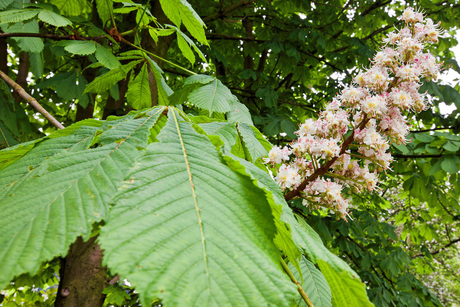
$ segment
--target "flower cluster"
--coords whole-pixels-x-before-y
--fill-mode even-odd
[[[384,46],[374,57],[370,68],[361,72],[354,78],[353,82],[334,98],[319,115],[318,120],[308,119],[302,124],[297,132],[298,138],[291,144],[282,148],[275,146],[264,160],[274,168],[275,179],[281,188],[287,192],[286,199],[301,196],[305,205],[315,208],[321,206],[331,209],[340,218],[346,219],[348,202],[342,195],[342,189],[347,188],[354,192],[366,189],[370,191],[374,190],[378,183],[378,172],[388,169],[393,158],[388,151],[391,143],[404,143],[409,130],[403,112],[412,110],[420,113],[426,106],[426,95],[419,93],[421,79],[436,79],[440,66],[432,54],[424,52],[425,45],[438,41],[439,25],[435,25],[431,19],[425,19],[423,15],[408,7],[400,18],[406,23],[403,29],[389,33],[383,41]]]

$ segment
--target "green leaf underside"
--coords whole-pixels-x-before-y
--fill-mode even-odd
[[[68,41],[70,42],[66,42],[66,46],[63,48],[67,51],[73,54],[82,55],[86,55],[94,53],[96,50],[96,43],[93,41]]]
[[[325,278],[321,272],[315,267],[313,263],[308,260],[303,256],[300,262],[300,266],[303,278],[303,283],[299,274],[294,270],[292,264],[288,264],[291,270],[297,281],[301,282],[304,291],[308,297],[315,307],[332,307],[331,299],[332,301],[332,295],[331,290]],[[307,306],[305,302],[301,299],[300,299],[297,306]]]
[[[335,306],[354,307],[358,306],[367,307],[374,306],[374,304],[370,302],[367,296],[365,284],[358,279],[352,277],[346,272],[339,273],[335,270],[327,263],[319,259],[318,264],[332,291],[332,305]]]
[[[246,178],[234,172],[228,167],[207,137],[196,132],[190,123],[182,121],[174,111],[170,111],[168,122],[157,137],[160,142],[149,145],[145,154],[138,159],[127,179],[126,186],[114,198],[114,206],[108,223],[101,232],[100,243],[105,252],[105,262],[113,270],[129,279],[140,293],[142,304],[147,306],[155,298],[160,298],[166,306],[221,306],[225,305],[244,306],[266,305],[285,306],[296,295],[295,288],[285,276],[279,263],[278,252],[272,242],[274,231],[273,218],[263,192],[256,187]]]
[[[70,244],[79,236],[89,237],[93,223],[105,218],[107,211],[107,203],[117,189],[118,183],[123,179],[123,175],[139,154],[138,148],[146,147],[151,126],[155,124],[164,109],[154,109],[145,117],[134,119],[130,116],[106,126],[106,130],[98,136],[97,142],[103,146],[92,149],[87,148],[92,144],[98,128],[92,127],[82,127],[83,134],[75,133],[67,137],[50,139],[41,143],[24,156],[31,159],[21,159],[2,170],[0,178],[4,188],[0,193],[0,209],[9,219],[0,219],[0,247],[0,271],[0,288],[6,285],[13,277],[26,272],[35,273],[42,262],[60,255],[64,256]],[[24,162],[33,163],[34,159],[41,165],[31,170]],[[50,150],[52,154],[46,159],[46,150]],[[74,137],[81,137],[80,143]]]
[[[233,98],[232,94],[228,88],[222,84],[220,80],[215,79],[209,83],[202,86],[191,92],[188,96],[189,102],[193,104],[197,107],[203,109],[208,110],[211,115],[214,112],[225,113],[231,111],[230,102]]]
[[[35,17],[40,11],[39,9],[23,9],[19,10],[10,10],[2,12],[0,12],[0,24],[12,23],[16,23],[24,21],[26,21]]]
[[[71,21],[64,17],[51,11],[44,9],[39,13],[38,18],[42,21],[51,25],[58,27],[64,27],[72,24]]]
[[[298,260],[301,256],[300,252],[292,238],[289,226],[283,218],[285,210],[290,210],[278,186],[272,178],[265,172],[246,160],[239,158],[231,154],[224,156],[224,158],[231,167],[242,174],[251,178],[255,185],[264,190],[275,218],[275,224],[277,231],[274,240],[275,245],[286,255],[290,263],[294,265],[296,269],[300,271]]]

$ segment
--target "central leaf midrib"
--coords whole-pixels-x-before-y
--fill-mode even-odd
[[[206,250],[205,239],[203,229],[203,225],[200,214],[200,210],[198,206],[197,199],[193,182],[190,165],[188,160],[188,156],[185,147],[182,137],[180,129],[178,120],[175,113],[174,109],[170,108],[171,112],[173,116],[177,131],[179,139],[182,149],[184,156],[185,161],[191,189],[197,216],[198,223],[200,230],[201,239],[205,269],[207,277],[208,289],[209,299],[211,296],[210,285],[210,278],[209,269]]]

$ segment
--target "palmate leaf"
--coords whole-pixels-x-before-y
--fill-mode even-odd
[[[102,229],[99,241],[105,252],[105,262],[112,270],[129,279],[139,293],[143,305],[148,306],[154,298],[160,298],[165,306],[259,306],[263,305],[288,306],[290,300],[296,295],[295,288],[283,272],[279,262],[279,254],[272,241],[275,231],[272,214],[263,192],[246,177],[234,172],[225,162],[207,137],[196,132],[190,123],[181,119],[178,114],[170,109],[168,121],[158,136],[159,143],[151,143],[144,155],[137,159],[135,166],[126,178],[125,186],[113,199],[114,205],[107,225]]]
[[[302,279],[299,273],[295,271],[293,265],[289,264],[291,270],[297,281],[301,282],[303,290],[306,294],[315,307],[332,307],[332,301],[331,303],[332,295],[331,290],[325,278],[321,272],[315,267],[313,263],[308,260],[303,256],[300,262],[300,266],[302,274]],[[305,302],[301,299],[297,301],[297,306],[307,306]]]
[[[156,122],[163,112],[163,108],[156,108],[136,118],[130,116],[114,121],[108,121],[101,127],[82,127],[65,137],[57,137],[42,142],[20,159],[9,165],[0,172],[0,180],[3,189],[0,193],[0,207],[2,211],[0,239],[0,288],[6,285],[13,277],[26,272],[35,273],[42,262],[65,254],[70,244],[80,235],[87,239],[91,232],[92,224],[106,217],[108,209],[106,204],[116,191],[118,183],[123,179],[125,171],[132,166],[133,161],[139,154],[139,149],[146,147],[150,129]],[[95,141],[102,146],[94,148]],[[48,149],[53,155],[47,154]]]

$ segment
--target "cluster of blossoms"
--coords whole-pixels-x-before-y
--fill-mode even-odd
[[[426,94],[419,93],[421,78],[436,79],[440,66],[432,54],[423,52],[427,44],[438,41],[439,25],[435,25],[431,19],[425,19],[423,15],[407,7],[401,18],[405,23],[405,27],[401,30],[389,33],[384,40],[384,46],[374,57],[370,68],[358,74],[350,84],[328,104],[317,120],[309,119],[304,122],[296,133],[299,137],[289,146],[272,148],[265,162],[274,168],[275,180],[285,192],[288,200],[294,197],[302,197],[304,205],[314,208],[323,207],[329,208],[340,218],[346,219],[348,202],[341,194],[344,187],[356,193],[364,189],[371,191],[376,188],[378,181],[378,172],[387,170],[393,158],[388,151],[391,143],[403,144],[409,131],[403,111],[422,111],[426,106]]]

